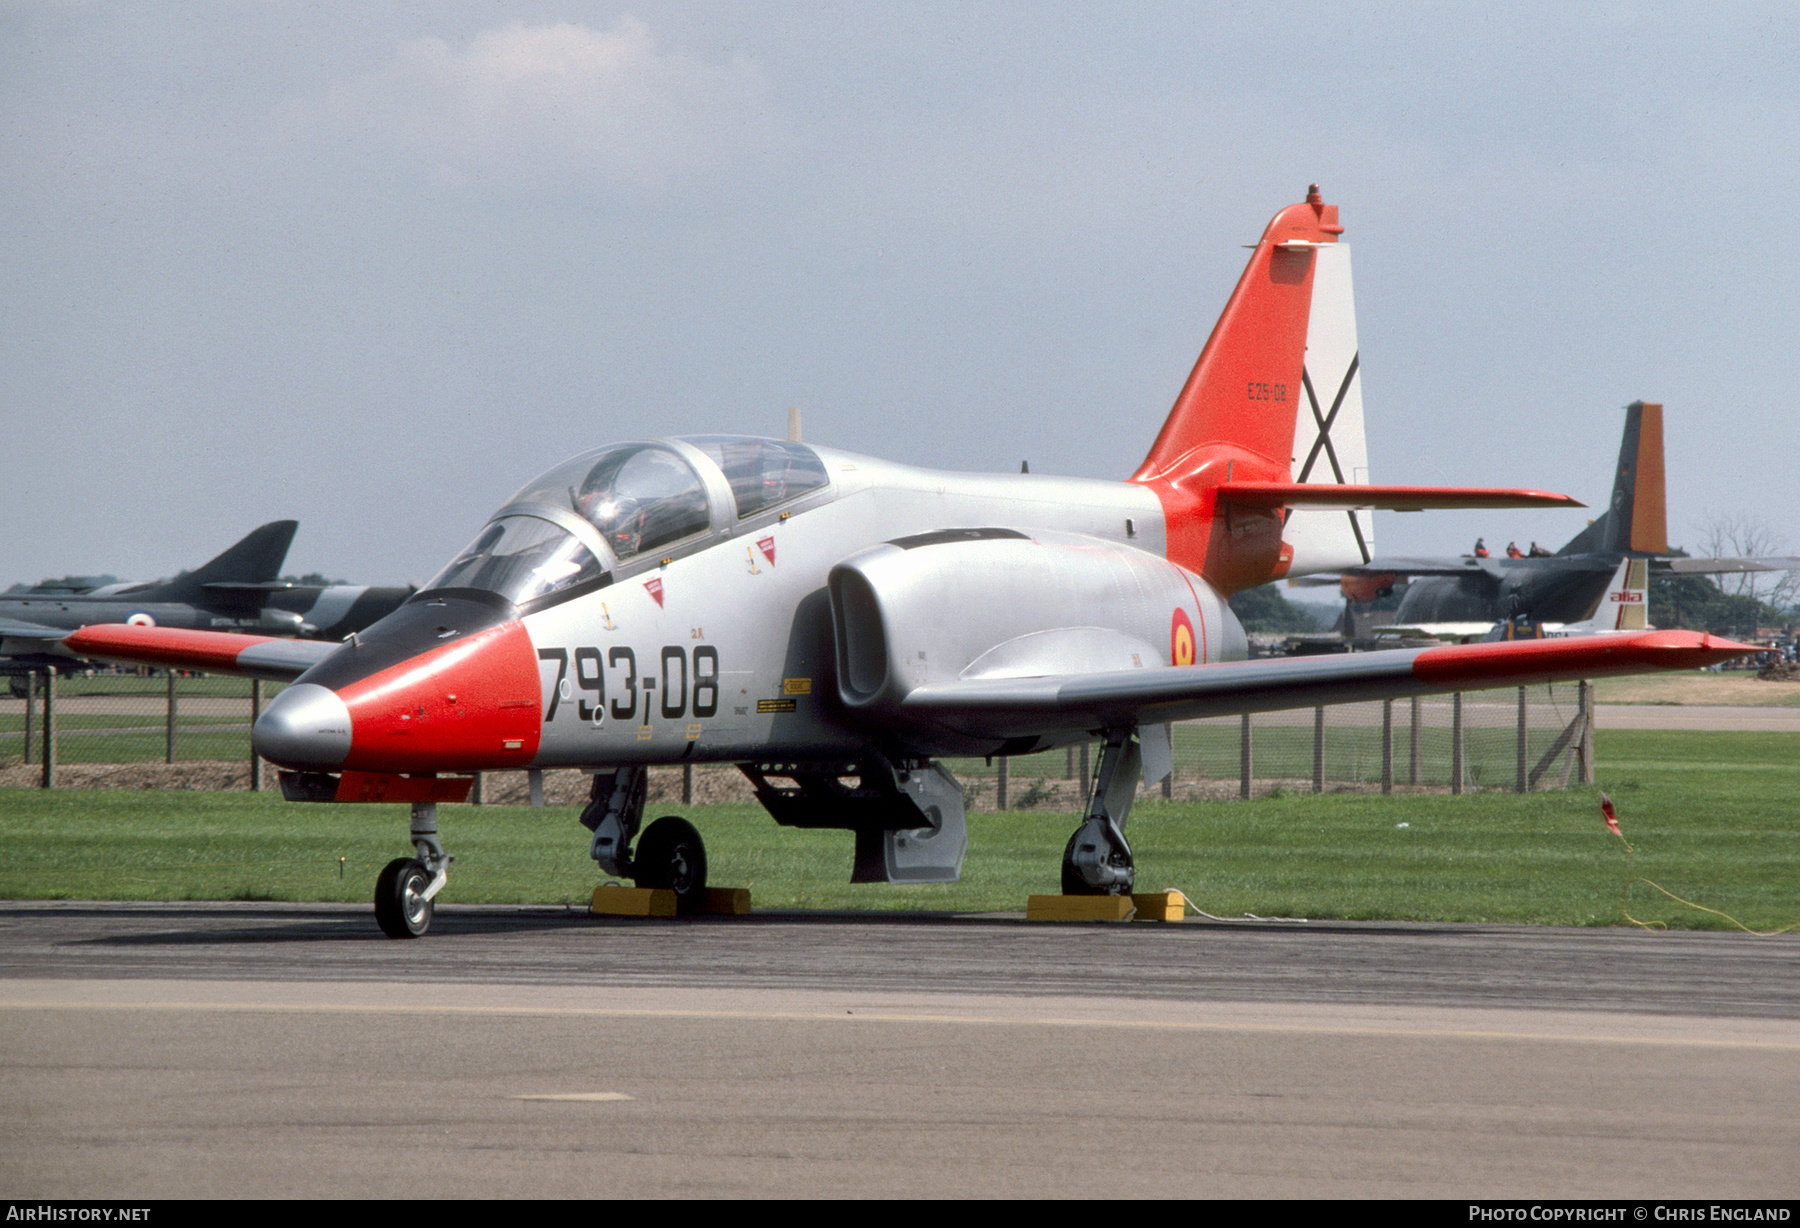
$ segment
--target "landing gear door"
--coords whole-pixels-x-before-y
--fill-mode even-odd
[[[894,883],[957,882],[967,845],[963,792],[953,776],[937,762],[910,771],[899,787],[930,825],[912,829],[885,831],[883,857],[887,881]]]

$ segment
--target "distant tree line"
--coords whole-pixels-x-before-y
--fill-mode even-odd
[[[97,576],[81,576],[69,575],[58,578],[46,578],[34,586],[20,582],[14,584],[6,591],[6,595],[25,594],[36,592],[49,593],[53,592],[80,593],[102,586],[119,583],[119,577],[109,574]]]
[[[1237,593],[1229,599],[1230,608],[1248,633],[1265,635],[1318,633],[1331,631],[1333,625],[1329,613],[1321,615],[1316,606],[1291,602],[1281,593],[1278,584],[1268,584]]]
[[[1690,575],[1663,575],[1652,580],[1649,601],[1649,618],[1652,625],[1661,628],[1683,628],[1743,639],[1753,638],[1759,628],[1789,628],[1795,620],[1794,608],[1782,608],[1749,594],[1726,594],[1711,577]]]

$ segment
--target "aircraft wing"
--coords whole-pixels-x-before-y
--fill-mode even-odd
[[[1075,675],[966,680],[918,687],[905,696],[899,706],[903,716],[972,735],[1020,737],[1476,689],[1586,679],[1660,669],[1692,669],[1756,651],[1754,647],[1699,632],[1659,631],[1638,634],[1448,646],[1331,656],[1301,657]]]
[[[0,619],[0,658],[14,658],[20,664],[28,660],[33,664],[42,664],[45,658],[63,658],[68,655],[60,648],[60,642],[68,633],[67,628],[54,628],[13,619]]]
[[[198,630],[103,624],[61,634],[61,643],[71,654],[85,658],[177,668],[279,681],[290,681],[340,647],[336,643]]]

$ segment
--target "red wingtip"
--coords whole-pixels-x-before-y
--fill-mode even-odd
[[[1412,665],[1416,676],[1437,683],[1468,682],[1505,678],[1525,685],[1533,678],[1591,678],[1704,667],[1760,650],[1755,647],[1694,631],[1671,630],[1622,635],[1590,635],[1551,640],[1529,640],[1425,649]]]

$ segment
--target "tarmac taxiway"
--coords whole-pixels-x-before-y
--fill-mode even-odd
[[[10,1198],[142,1198],[196,1196],[1062,1196],[1793,1197],[1800,1130],[1800,938],[1527,927],[1271,922],[1045,927],[1010,917],[782,914],[699,921],[612,921],[554,909],[447,907],[421,942],[383,940],[365,909],[326,905],[6,903],[0,910],[0,1189]]]

